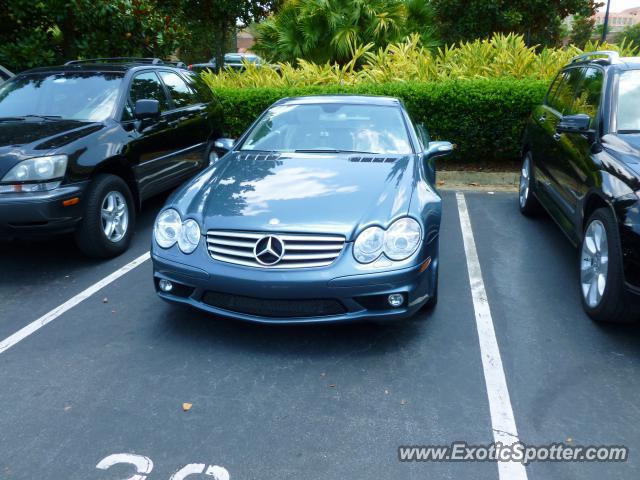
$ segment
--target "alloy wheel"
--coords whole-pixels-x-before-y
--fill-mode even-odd
[[[608,264],[609,254],[606,228],[600,220],[593,220],[589,225],[586,231],[582,246],[580,272],[582,293],[586,303],[589,307],[594,308],[600,304],[607,284]]]
[[[123,194],[117,191],[110,191],[104,198],[101,208],[101,218],[103,231],[107,239],[114,243],[119,242],[127,233],[129,218],[128,206],[125,198]]]
[[[523,209],[525,205],[529,196],[530,186],[530,176],[531,178],[530,169],[531,164],[530,157],[530,153],[527,153],[524,159],[522,168],[521,173],[519,187],[519,197],[520,205]]]

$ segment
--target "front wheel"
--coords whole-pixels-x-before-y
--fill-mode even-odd
[[[126,183],[118,176],[106,174],[101,174],[96,177],[89,187],[85,197],[85,209],[83,219],[76,233],[76,241],[79,248],[88,256],[99,258],[108,258],[116,256],[126,251],[131,240],[135,224],[135,211],[132,194]]]
[[[635,321],[638,312],[631,304],[627,296],[624,284],[624,280],[622,250],[619,236],[617,222],[613,214],[606,208],[600,208],[593,213],[587,223],[581,244],[579,264],[580,270],[580,287],[583,306],[588,315],[596,321],[617,323]]]
[[[530,151],[529,151],[524,154],[519,184],[519,206],[521,213],[527,216],[531,216],[540,212],[540,204],[532,191],[533,181],[533,166],[532,155]]]

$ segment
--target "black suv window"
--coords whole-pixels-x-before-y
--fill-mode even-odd
[[[583,80],[578,90],[570,113],[575,114],[582,113],[590,116],[593,124],[599,107],[604,77],[602,70],[595,67],[590,67],[585,69]]]
[[[175,108],[179,108],[200,102],[200,101],[196,94],[186,83],[180,76],[175,73],[166,71],[160,71],[159,73],[164,83],[168,89],[173,101]]]
[[[549,97],[547,104],[562,114],[566,114],[570,112],[577,87],[582,77],[582,69],[578,68],[574,68],[564,71],[560,82],[552,97]]]
[[[148,99],[158,100],[161,112],[167,110],[168,102],[165,92],[155,72],[147,71],[136,75],[132,80],[129,92],[129,98],[123,114],[123,120],[129,120],[133,118],[133,108],[137,100]]]

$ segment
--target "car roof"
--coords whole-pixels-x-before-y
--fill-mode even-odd
[[[185,70],[170,64],[155,64],[131,62],[131,63],[106,63],[86,63],[66,65],[60,65],[34,68],[21,73],[24,74],[41,73],[94,72],[119,72],[124,73],[134,69],[151,68],[165,68],[179,70]]]
[[[277,105],[310,104],[325,104],[330,103],[357,104],[361,104],[381,106],[402,106],[401,100],[393,97],[366,95],[360,95],[342,94],[340,95],[317,95],[294,97],[284,98],[275,103]]]

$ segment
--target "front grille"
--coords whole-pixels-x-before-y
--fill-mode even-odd
[[[214,307],[229,311],[263,317],[279,317],[283,318],[306,317],[315,317],[337,315],[345,313],[347,309],[338,300],[332,299],[288,300],[267,299],[255,298],[210,291],[204,294],[203,299],[204,303]]]
[[[330,265],[340,254],[345,244],[345,237],[333,235],[283,234],[260,232],[222,231],[209,230],[207,234],[207,245],[210,256],[216,260],[250,267],[269,268],[283,268],[288,269],[299,268],[322,267]],[[266,236],[276,237],[284,244],[284,252],[280,261],[271,265],[263,265],[256,258],[254,254],[254,248],[257,242]]]

